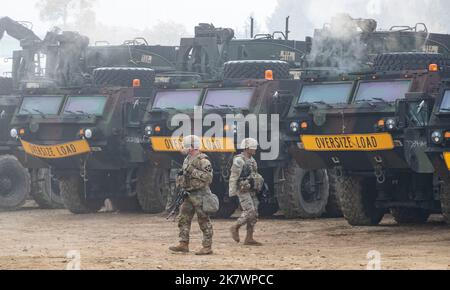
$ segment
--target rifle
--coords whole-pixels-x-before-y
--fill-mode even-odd
[[[190,193],[184,190],[181,190],[178,194],[176,199],[175,200],[172,204],[168,211],[170,213],[166,220],[168,220],[175,216],[179,213],[180,209],[180,208],[185,201],[189,195]]]
[[[238,181],[241,182],[249,180],[247,181],[249,181],[252,188],[254,188],[254,182],[253,178],[250,178],[251,174],[252,174],[252,170],[250,165],[246,164],[245,164],[242,171]]]

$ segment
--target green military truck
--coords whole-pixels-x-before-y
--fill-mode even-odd
[[[31,196],[41,208],[61,208],[62,204],[57,183],[52,174],[50,168],[42,167],[38,170],[26,170],[13,155],[13,147],[10,143],[9,125],[16,109],[20,102],[20,93],[18,87],[18,83],[22,80],[39,74],[37,59],[35,59],[35,48],[40,44],[41,39],[33,33],[33,31],[24,24],[15,21],[8,17],[4,17],[0,19],[0,39],[2,39],[5,33],[18,40],[23,49],[28,52],[28,57],[34,61],[27,64],[17,62],[17,58],[14,58],[11,77],[1,77],[0,80],[0,147],[1,156],[0,173],[1,185],[0,209],[5,210],[11,210],[16,209],[23,205],[31,193]],[[20,69],[23,74],[18,74]]]
[[[446,223],[450,224],[450,204],[449,173],[450,168],[449,149],[449,142],[450,138],[449,129],[449,123],[448,114],[450,110],[449,101],[450,94],[449,71],[449,67],[441,68],[442,80],[440,89],[435,100],[425,100],[427,108],[432,108],[429,121],[427,125],[426,138],[428,146],[427,147],[427,154],[435,168],[437,174],[440,179],[440,190],[438,195],[441,203],[441,209],[445,219]]]
[[[168,183],[160,183],[155,179],[149,187],[158,192],[169,192],[174,189],[173,184],[176,175],[180,169],[184,158],[181,154],[182,148],[182,142],[179,136],[173,136],[180,129],[181,124],[173,125],[171,121],[175,117],[184,114],[187,122],[199,122],[200,133],[196,133],[202,138],[202,150],[209,156],[214,168],[214,181],[212,187],[212,191],[219,196],[221,206],[216,216],[222,218],[228,218],[234,213],[238,206],[237,200],[228,197],[228,183],[233,159],[237,151],[238,119],[226,118],[227,115],[235,116],[241,113],[244,117],[250,115],[269,114],[273,113],[272,103],[279,81],[270,81],[255,77],[254,79],[242,80],[229,80],[209,82],[200,82],[170,85],[164,84],[160,85],[153,100],[149,104],[148,113],[144,119],[144,124],[143,128],[151,143],[144,145],[152,162],[148,165],[150,169],[165,175],[164,180],[171,180],[172,187],[166,187]],[[273,194],[274,185],[272,169],[261,162],[260,165],[267,183],[267,190],[261,199],[262,203],[259,211],[264,215],[272,215],[279,209]],[[287,63],[273,62],[269,65],[266,61],[266,68],[284,68],[284,74],[281,78],[289,78],[289,68]],[[216,127],[220,126],[219,131],[222,135],[213,135],[203,134]],[[220,125],[207,120],[213,116],[219,118]],[[261,62],[250,62],[254,68],[261,66]],[[201,109],[199,115],[195,115],[194,107]],[[197,128],[191,128],[191,132],[195,134]],[[261,75],[264,76],[264,70],[260,69]],[[257,134],[257,129],[253,128],[255,133]],[[228,62],[225,67],[231,66]],[[144,200],[145,196],[139,199]]]
[[[104,204],[105,198],[110,198],[118,209],[125,210],[137,208],[136,190],[143,181],[137,178],[140,173],[140,168],[147,160],[140,143],[143,134],[140,130],[140,119],[146,107],[146,102],[152,94],[155,72],[146,68],[99,68],[94,71],[94,85],[80,89],[31,90],[23,91],[23,97],[11,123],[11,136],[19,142],[21,151],[16,153],[20,160],[29,168],[42,168],[42,162],[53,169],[60,182],[61,194],[64,205],[72,212],[78,214],[97,212]],[[156,212],[162,212],[166,206],[162,203]],[[129,86],[121,84],[128,78]],[[112,84],[118,80],[120,84]]]
[[[336,177],[335,189],[340,198],[342,211],[351,225],[377,225],[389,209],[398,223],[413,223],[425,222],[431,213],[440,210],[439,193],[439,183],[433,166],[425,152],[428,138],[426,130],[432,107],[425,100],[434,100],[439,92],[441,77],[436,67],[446,65],[449,61],[439,54],[409,53],[381,54],[375,61],[376,71],[364,73],[346,74],[339,74],[332,77],[314,73],[304,76],[301,92],[293,101],[287,120],[286,126],[290,128],[292,139],[289,151],[302,169],[326,169],[333,170]],[[392,64],[396,64],[396,68],[392,70]]]
[[[220,197],[221,207],[217,217],[229,218],[238,207],[237,199],[228,198],[228,184],[233,158],[239,149],[238,139],[251,136],[261,140],[270,136],[279,150],[274,158],[266,159],[261,156],[271,149],[262,144],[262,149],[257,158],[258,164],[267,185],[259,197],[261,202],[259,210],[261,216],[271,216],[280,209],[287,218],[319,218],[326,212],[329,198],[330,185],[327,170],[317,170],[311,173],[305,170],[287,170],[291,158],[288,153],[285,141],[286,129],[269,126],[263,128],[259,126],[266,121],[257,118],[266,114],[268,123],[275,117],[283,120],[288,112],[293,95],[300,90],[300,81],[290,80],[289,64],[281,61],[233,61],[225,63],[223,81],[178,84],[160,84],[154,100],[149,103],[148,113],[145,118],[143,129],[150,140],[150,144],[144,144],[152,162],[149,166],[149,170],[154,170],[164,175],[163,180],[171,180],[169,188],[164,188],[168,183],[159,183],[156,178],[149,187],[157,192],[174,190],[174,181],[183,161],[181,138],[175,134],[183,125],[170,122],[177,116],[186,115],[186,121],[194,123],[200,119],[201,132],[193,128],[184,134],[196,134],[202,137],[203,150],[208,154],[213,164],[215,175],[212,191]],[[213,116],[217,117],[224,128],[222,135],[211,138],[209,131],[219,125],[210,121]],[[229,118],[239,115],[248,120],[255,116],[257,127],[252,126],[250,122]],[[199,115],[195,116],[195,106],[202,109]],[[264,79],[267,70],[274,79]]]

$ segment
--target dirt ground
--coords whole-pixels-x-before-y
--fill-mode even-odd
[[[434,216],[428,224],[419,226],[397,226],[390,217],[386,217],[381,226],[370,228],[351,228],[343,219],[299,220],[290,221],[279,218],[259,221],[257,238],[266,245],[262,247],[251,248],[235,244],[229,237],[229,227],[233,224],[233,220],[215,220],[215,255],[207,257],[198,257],[193,254],[171,254],[167,248],[177,242],[177,231],[176,224],[165,220],[165,216],[156,216],[139,214],[105,213],[91,215],[75,216],[64,210],[41,210],[33,208],[24,208],[18,212],[0,212],[0,269],[65,269],[68,264],[73,264],[74,260],[66,257],[69,250],[79,252],[81,269],[264,269],[364,269],[375,260],[368,258],[368,252],[377,251],[381,254],[381,269],[450,269],[450,228],[445,225],[439,216]],[[192,235],[192,250],[198,249],[201,244],[199,226],[194,223]]]

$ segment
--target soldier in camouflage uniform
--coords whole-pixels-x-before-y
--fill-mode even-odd
[[[240,228],[245,225],[247,226],[247,236],[245,241],[245,245],[256,246],[261,246],[262,244],[254,240],[253,236],[258,217],[258,212],[259,202],[256,194],[264,187],[264,179],[258,172],[257,164],[253,156],[255,155],[258,148],[258,142],[254,139],[245,139],[242,143],[241,148],[243,153],[235,157],[231,171],[230,182],[229,181],[230,195],[231,197],[238,196],[243,213],[235,225],[231,229],[232,238],[238,243],[240,242],[239,231]]]
[[[203,248],[195,255],[212,255],[213,227],[209,216],[203,210],[203,198],[205,194],[211,193],[210,188],[213,178],[213,171],[212,166],[206,155],[200,152],[201,142],[197,136],[189,136],[183,139],[183,143],[187,156],[184,162],[182,170],[177,178],[177,187],[189,192],[189,195],[181,207],[178,222],[180,233],[180,245],[169,249],[174,252],[181,252],[185,253],[189,252],[189,246],[191,225],[195,214],[197,214],[198,222],[203,233]]]

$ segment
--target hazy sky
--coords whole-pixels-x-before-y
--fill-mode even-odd
[[[254,13],[255,17],[261,26],[264,28],[266,20],[272,13],[276,5],[277,0],[228,0],[224,1],[204,0],[163,0],[159,1],[151,0],[99,0],[96,11],[98,21],[108,25],[123,26],[138,28],[151,27],[159,21],[165,21],[169,20],[183,24],[187,27],[188,31],[193,31],[194,26],[200,22],[214,23],[216,26],[231,27],[242,27],[250,14]],[[36,0],[15,0],[13,1],[2,1],[2,5],[0,16],[9,16],[15,19],[32,21],[35,25],[35,29],[43,33],[48,30],[49,24],[39,22],[39,14],[35,7]]]

